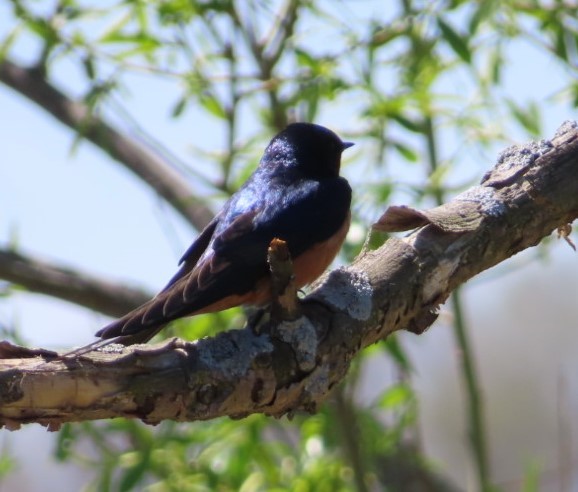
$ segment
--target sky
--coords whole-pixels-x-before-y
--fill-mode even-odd
[[[0,159],[0,245],[15,243],[23,252],[147,288],[153,293],[173,275],[179,257],[196,233],[129,173],[87,142],[72,149],[73,138],[69,131],[15,93],[0,84],[0,132],[3,150]],[[560,424],[560,408],[575,412],[578,392],[575,321],[578,317],[578,256],[562,241],[552,241],[546,261],[536,262],[533,253],[519,255],[498,271],[492,269],[471,282],[464,296],[486,394],[496,473],[505,480],[517,478],[534,456],[553,468],[558,461],[556,441]],[[471,480],[471,471],[464,464],[465,442],[459,381],[456,373],[457,359],[449,325],[449,311],[444,308],[439,322],[420,338],[409,334],[403,337],[416,362],[416,386],[423,399],[422,417],[426,446],[462,483]],[[22,293],[0,301],[0,324],[16,324],[31,347],[64,348],[92,342],[94,332],[108,320],[104,316],[47,297]],[[192,112],[177,120],[166,117],[175,98],[170,84],[136,76],[131,79],[131,95],[122,102],[148,132],[186,162],[196,162],[190,147],[193,142],[219,146],[222,136],[215,133],[215,125]],[[577,118],[568,108],[552,99],[563,78],[552,61],[539,57],[529,45],[513,46],[504,88],[520,101],[535,98],[544,101],[544,137],[550,137],[564,120]],[[21,456],[32,440],[51,442],[42,428],[29,426],[26,430],[0,437]],[[32,491],[37,485],[26,471],[40,467],[57,478],[62,470],[49,461],[49,449],[22,464],[19,480],[28,480]],[[64,64],[57,78],[69,85],[76,77],[74,70]],[[451,436],[463,444],[461,448],[442,444]],[[5,16],[0,5],[0,36],[6,29]],[[23,45],[21,55],[26,60],[32,47]],[[70,478],[72,491],[84,478]],[[490,163],[478,163],[481,176]],[[330,117],[320,124],[332,124]],[[368,388],[381,385],[368,382]],[[575,444],[577,429],[572,429]]]

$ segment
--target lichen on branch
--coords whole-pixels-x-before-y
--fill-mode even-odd
[[[566,122],[551,140],[512,147],[501,154],[495,167],[486,173],[480,184],[455,197],[452,201],[428,212],[396,207],[386,212],[376,227],[383,229],[418,228],[403,239],[392,237],[376,250],[363,252],[351,265],[327,273],[301,303],[299,316],[294,319],[271,319],[263,330],[237,329],[191,343],[175,339],[157,345],[115,346],[75,357],[64,358],[48,351],[25,349],[4,344],[0,349],[0,424],[13,429],[26,422],[38,422],[54,429],[65,422],[117,417],[137,418],[152,424],[168,418],[179,421],[206,420],[226,415],[237,418],[258,412],[278,417],[299,410],[314,411],[347,373],[351,360],[365,347],[403,329],[421,333],[435,321],[439,307],[456,287],[483,271],[536,244],[556,230],[569,234],[569,226],[578,216],[578,124]]]

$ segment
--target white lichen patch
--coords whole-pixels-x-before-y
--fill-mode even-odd
[[[306,318],[300,318],[293,321],[284,321],[277,326],[276,335],[283,341],[289,344],[294,348],[298,365],[301,370],[306,371],[310,371],[315,367],[317,347],[318,343],[317,335],[314,325]]]
[[[218,338],[200,340],[197,344],[200,362],[213,370],[218,370],[233,376],[243,376],[250,367],[252,362],[258,354],[272,352],[274,348],[268,337],[264,336],[255,337],[249,335],[242,330],[231,330]]]
[[[527,167],[533,164],[535,160],[548,152],[552,150],[553,146],[551,142],[547,140],[540,140],[521,145],[513,145],[505,149],[499,154],[497,164],[495,169],[516,171],[519,169]]]
[[[455,197],[455,201],[463,201],[475,203],[479,206],[479,209],[484,215],[497,217],[505,213],[506,209],[504,202],[500,199],[498,194],[494,188],[486,186],[474,186]]]
[[[578,129],[578,123],[575,121],[570,120],[566,120],[556,131],[554,138],[559,138],[563,136],[567,133],[573,132],[577,127]]]
[[[329,372],[329,368],[328,364],[322,364],[315,369],[315,370],[307,379],[304,390],[311,395],[319,396],[322,395],[326,395],[329,390],[330,378]]]
[[[318,299],[322,302],[347,313],[351,318],[362,321],[366,320],[371,316],[373,290],[367,273],[349,268],[340,268],[331,272],[320,287],[313,292],[309,297],[314,299]]]
[[[492,170],[485,174],[482,180],[482,185],[494,187],[498,189],[523,177],[539,158],[551,151],[554,147],[551,141],[545,140],[541,140],[538,142],[533,142],[523,145],[515,145],[506,149],[499,155],[497,163]]]

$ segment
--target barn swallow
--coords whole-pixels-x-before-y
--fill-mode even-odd
[[[295,283],[298,289],[314,281],[327,268],[338,252],[349,229],[352,190],[345,178],[339,176],[342,152],[353,144],[342,140],[330,130],[318,125],[306,123],[294,123],[275,136],[267,147],[257,169],[244,184],[226,203],[223,208],[205,228],[180,260],[180,268],[164,289],[151,300],[101,329],[96,334],[99,338],[127,345],[147,341],[171,321],[183,317],[218,311],[241,305],[265,306],[271,299],[271,285],[266,252],[272,240],[278,238],[286,242],[293,261]]]

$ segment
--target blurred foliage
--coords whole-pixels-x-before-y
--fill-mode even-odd
[[[353,490],[355,482],[355,475],[343,449],[347,432],[353,432],[358,441],[368,443],[359,450],[369,486],[403,480],[414,480],[422,473],[424,481],[433,481],[423,469],[419,454],[405,445],[400,447],[407,429],[415,424],[417,406],[414,395],[408,385],[400,384],[390,388],[369,407],[352,409],[350,400],[339,389],[332,404],[325,405],[317,415],[295,417],[291,422],[267,419],[255,414],[241,421],[225,419],[187,425],[165,422],[154,429],[133,421],[116,420],[104,423],[66,425],[59,434],[56,455],[59,460],[70,460],[97,467],[99,472],[92,486],[97,490],[132,490],[146,485],[148,490],[160,491],[215,490],[230,491],[281,490],[323,491]],[[397,460],[404,463],[405,470],[395,472]],[[90,441],[89,453],[82,454],[83,444]],[[385,469],[393,470],[391,475],[381,476]],[[389,421],[385,427],[381,419]],[[355,420],[350,419],[354,410]]]
[[[254,168],[265,139],[293,120],[328,122],[340,134],[359,143],[345,159],[344,173],[355,186],[354,223],[342,259],[349,262],[360,250],[369,225],[393,198],[428,206],[472,183],[480,173],[479,162],[515,134],[541,136],[544,99],[523,100],[503,90],[515,44],[525,44],[549,59],[567,74],[550,96],[578,106],[578,28],[575,3],[559,1],[520,0],[516,1],[404,0],[385,2],[290,0],[49,0],[11,0],[11,25],[0,42],[0,57],[18,60],[23,43],[37,53],[32,62],[50,80],[56,80],[61,62],[76,67],[77,81],[57,81],[61,89],[84,100],[96,114],[131,120],[121,101],[130,92],[133,74],[163,79],[173,87],[174,100],[166,116],[179,119],[190,113],[216,124],[224,138],[222,149],[204,149],[201,142],[192,142],[206,166],[184,170],[222,196],[232,193]],[[420,448],[417,401],[411,386],[411,362],[398,339],[392,336],[354,363],[350,376],[318,414],[279,421],[255,415],[238,422],[227,419],[185,425],[166,422],[154,429],[126,420],[68,425],[59,434],[55,457],[96,469],[93,490],[226,491],[453,490],[452,486],[436,474]],[[175,323],[174,332],[194,339],[243,323],[237,310]],[[392,383],[372,402],[360,391],[365,365],[377,362],[395,369]],[[489,473],[479,462],[479,488],[489,490]],[[536,490],[536,473],[533,467],[524,482],[524,490]],[[374,233],[367,246],[378,247],[386,237]],[[1,459],[1,474],[10,468],[9,461]]]

